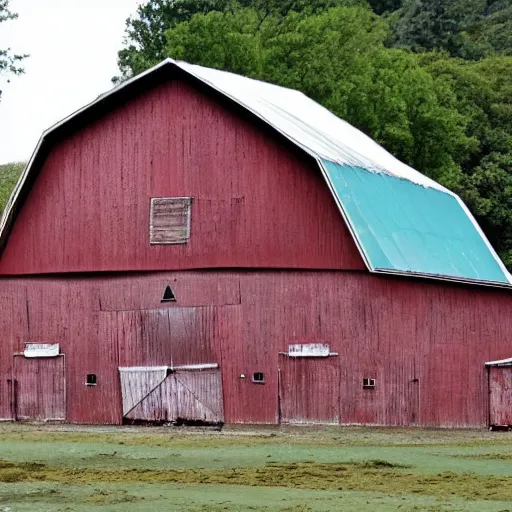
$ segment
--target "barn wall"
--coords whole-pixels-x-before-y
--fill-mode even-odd
[[[0,261],[0,274],[33,274],[77,271],[159,270],[246,267],[362,269],[364,265],[317,167],[301,153],[293,152],[276,139],[275,135],[263,130],[182,82],[173,81],[160,85],[58,143],[50,154],[21,211]],[[191,238],[187,245],[151,246],[149,242],[150,197],[193,196]]]
[[[226,422],[278,422],[278,374],[294,363],[278,352],[286,352],[290,343],[311,342],[326,343],[339,355],[328,360],[327,384],[301,382],[302,389],[320,390],[321,396],[310,394],[302,398],[304,411],[311,407],[329,412],[330,405],[319,407],[318,400],[339,400],[339,422],[396,425],[414,424],[459,427],[483,427],[487,420],[487,385],[483,362],[511,356],[512,296],[504,292],[377,277],[363,273],[270,271],[252,272],[210,272],[161,273],[87,278],[4,278],[0,280],[0,374],[0,418],[10,418],[7,382],[12,373],[13,352],[22,350],[24,342],[59,342],[66,359],[67,419],[72,422],[119,423],[122,415],[118,366],[219,363],[222,371]],[[160,304],[161,292],[169,282],[177,295],[177,303]],[[362,390],[363,377],[376,378],[376,390]],[[85,375],[96,372],[98,379],[97,387],[85,387]],[[250,382],[253,372],[265,372],[265,384]],[[320,368],[315,368],[315,375],[325,375]],[[281,384],[291,381],[287,374]]]

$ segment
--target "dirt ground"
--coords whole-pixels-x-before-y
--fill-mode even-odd
[[[281,511],[286,512],[335,511],[512,511],[512,433],[502,432],[407,429],[316,427],[285,428],[259,427],[226,427],[219,431],[210,429],[131,427],[94,427],[63,425],[35,425],[0,423],[0,512],[37,511]]]

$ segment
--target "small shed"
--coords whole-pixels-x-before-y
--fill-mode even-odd
[[[512,431],[512,358],[511,358],[484,363],[488,371],[489,393],[489,424],[491,428],[506,428]]]

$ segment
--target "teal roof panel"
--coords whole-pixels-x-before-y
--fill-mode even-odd
[[[363,254],[372,270],[377,271],[417,274],[432,277],[443,277],[462,280],[509,284],[508,274],[488,242],[483,236],[476,223],[457,196],[438,189],[426,187],[385,173],[372,172],[362,168],[322,160],[322,167]]]

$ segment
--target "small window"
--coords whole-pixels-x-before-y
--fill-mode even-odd
[[[260,384],[265,382],[264,377],[264,373],[260,372],[254,372],[253,375],[252,381],[255,383],[260,383]]]
[[[162,297],[161,302],[176,302],[176,298],[174,293],[171,287],[169,286],[167,286]]]
[[[376,385],[376,380],[372,378],[363,378],[363,389],[375,389]]]
[[[188,242],[190,235],[191,197],[178,197],[176,198],[151,198],[150,225],[150,244],[184,244]]]
[[[96,374],[87,374],[86,379],[86,385],[89,386],[96,386],[97,384],[97,379]]]

